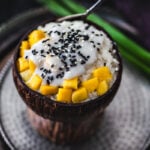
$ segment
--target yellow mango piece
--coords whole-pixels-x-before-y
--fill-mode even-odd
[[[32,76],[33,72],[32,71],[28,69],[28,70],[25,71],[20,73],[21,76],[24,81],[27,82]]]
[[[23,57],[24,55],[24,51],[30,49],[30,46],[28,41],[22,41],[20,48],[20,56]]]
[[[93,71],[93,76],[98,78],[98,79],[100,82],[104,80],[106,80],[108,82],[112,79],[112,75],[109,68],[107,67],[101,67]]]
[[[65,88],[77,89],[78,87],[78,77],[75,77],[75,78],[67,80],[64,80],[63,85],[64,89]]]
[[[99,81],[98,83],[98,78],[95,77],[95,78],[90,79],[82,82],[82,86],[86,88],[86,89],[89,93],[92,92],[97,89],[98,85]]]
[[[106,93],[108,90],[109,89],[108,84],[106,80],[105,80],[101,82],[100,82],[98,87],[97,90],[97,94],[100,96]]]
[[[29,68],[29,64],[28,60],[24,59],[26,58],[20,57],[17,61],[17,66],[19,71],[22,72],[28,69]]]
[[[45,33],[43,31],[39,30],[35,30],[31,32],[29,36],[29,42],[30,46],[31,46],[36,43],[40,40],[45,37]]]
[[[72,89],[63,88],[59,88],[58,91],[57,97],[57,101],[62,102],[71,103],[72,97]]]
[[[73,92],[72,97],[72,102],[74,103],[78,103],[83,101],[88,98],[88,94],[86,88],[82,87]]]
[[[40,76],[36,75],[34,75],[27,83],[28,86],[33,90],[38,90],[39,89],[42,82],[42,80]]]
[[[49,85],[42,85],[40,88],[40,93],[44,95],[48,95],[55,94],[58,92],[58,87]]]
[[[29,67],[31,71],[34,71],[36,67],[36,66],[32,60],[29,60]]]

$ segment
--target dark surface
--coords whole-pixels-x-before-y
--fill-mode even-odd
[[[32,8],[38,7],[41,5],[35,1],[37,0],[0,0],[0,24],[4,23],[14,16],[24,12]]]
[[[135,26],[139,30],[141,35],[141,39],[146,47],[148,47],[150,51],[150,48],[150,16],[150,1],[148,0],[113,0],[114,2],[114,7],[116,7],[118,11],[122,14],[127,17],[128,21]]]

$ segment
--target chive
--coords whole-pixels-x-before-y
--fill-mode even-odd
[[[125,50],[120,46],[119,45],[119,49],[121,53],[121,54],[123,57],[124,58],[130,63],[132,63],[136,68],[140,70],[144,73],[148,75],[150,75],[150,67],[149,67],[141,62],[142,61],[136,60],[138,59],[133,56],[129,54],[127,54],[129,53],[125,51],[127,50]]]

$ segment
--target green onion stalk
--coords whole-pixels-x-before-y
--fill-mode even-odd
[[[142,47],[134,41],[128,37],[119,30],[113,26],[108,23],[99,16],[95,14],[90,14],[87,19],[91,21],[104,28],[111,36],[117,43],[119,45],[119,49],[121,53],[122,56],[128,61],[134,65],[148,75],[150,75],[150,54],[146,49]],[[72,11],[76,13],[81,13],[85,11],[87,9],[83,7],[83,6],[72,0],[61,0],[61,2],[65,5],[60,5],[60,1],[54,0],[39,0],[42,2],[53,12],[58,15],[63,16],[71,15],[72,13]],[[69,11],[68,9],[69,7]]]

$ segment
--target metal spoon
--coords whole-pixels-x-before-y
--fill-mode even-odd
[[[99,0],[95,3],[88,9],[83,13],[75,14],[67,16],[57,19],[57,21],[62,21],[66,20],[73,19],[80,17],[86,18],[96,7],[97,6],[103,1],[101,0]]]

